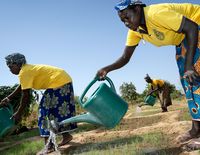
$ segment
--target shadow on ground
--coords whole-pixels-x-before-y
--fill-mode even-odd
[[[150,148],[144,149],[142,154],[147,155],[178,155],[182,152],[181,148],[175,147],[173,148],[166,148],[162,149]]]
[[[131,144],[137,142],[142,142],[143,140],[143,138],[139,136],[135,136],[128,138],[118,139],[111,141],[104,142],[98,143],[89,143],[83,144],[77,148],[75,149],[77,150],[63,150],[62,153],[64,154],[68,153],[66,154],[73,154],[86,153],[91,151],[91,149],[94,150],[99,150],[99,151],[112,148],[120,147],[120,148],[124,146],[124,145]]]

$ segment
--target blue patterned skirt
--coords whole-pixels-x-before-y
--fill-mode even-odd
[[[185,56],[187,51],[188,45],[186,40],[185,38],[179,47],[176,47],[176,57],[177,63],[179,70],[180,77],[181,83],[183,87],[186,97],[189,109],[191,115],[193,120],[199,120],[200,122],[200,83],[199,83],[196,85],[190,86],[188,82],[183,78],[184,72],[185,60]],[[199,30],[198,43],[196,51],[193,62],[194,67],[198,74],[200,75],[200,27],[199,25]]]
[[[68,83],[63,86],[56,89],[46,89],[44,93],[40,103],[39,108],[38,124],[40,131],[40,135],[43,137],[48,137],[50,133],[48,130],[48,125],[47,120],[54,120],[58,122],[60,122],[68,118],[75,116],[75,107],[74,96],[73,87],[72,83]],[[60,126],[59,131],[61,133],[67,132],[76,128],[78,128],[77,127],[76,123],[73,123],[69,124]]]

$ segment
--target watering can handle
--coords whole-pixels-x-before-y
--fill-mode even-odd
[[[82,107],[84,103],[83,100],[83,99],[85,95],[93,84],[97,81],[99,81],[99,77],[97,75],[89,84],[84,91],[79,100]],[[116,91],[115,87],[111,79],[106,76],[105,79],[107,82],[108,80],[108,84],[109,83],[111,87],[110,87],[115,93]]]

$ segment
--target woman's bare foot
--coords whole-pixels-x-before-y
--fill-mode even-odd
[[[194,138],[196,137],[192,135],[191,136],[190,131],[189,131],[185,133],[184,134],[179,136],[176,138],[176,142],[179,144],[186,144],[187,143]]]
[[[62,146],[70,142],[73,138],[73,136],[68,133],[64,133],[66,134],[63,134],[63,139],[61,143],[59,144],[58,145],[58,146]]]
[[[188,151],[190,151],[199,150],[200,148],[200,138],[197,138],[193,139],[182,148],[186,150]]]
[[[43,148],[41,151],[36,154],[37,155],[47,155],[47,154],[55,151],[55,147],[53,143],[51,143],[46,147],[48,148]]]

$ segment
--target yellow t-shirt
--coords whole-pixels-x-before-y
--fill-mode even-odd
[[[185,17],[195,22],[199,25],[200,25],[200,5],[196,5],[187,3],[162,3],[164,4],[149,5],[151,6],[144,7],[144,13],[146,24],[148,30],[148,34],[143,34],[135,31],[129,30],[128,33],[127,37],[126,46],[132,46],[136,45],[141,41],[139,40],[143,39],[157,46],[174,45],[179,45],[184,38],[184,34],[176,32],[180,29],[182,22],[183,17]],[[142,29],[141,27],[138,28]]]
[[[34,65],[26,64],[24,65],[23,65],[20,71],[18,76],[20,81],[21,87],[21,89],[32,89],[30,88],[39,89],[57,88],[64,85],[65,84],[72,82],[72,80],[70,76],[62,69],[55,67],[47,65]]]
[[[157,88],[157,86],[162,87],[164,84],[164,80],[159,80],[153,79],[151,84],[153,87],[153,89]]]

